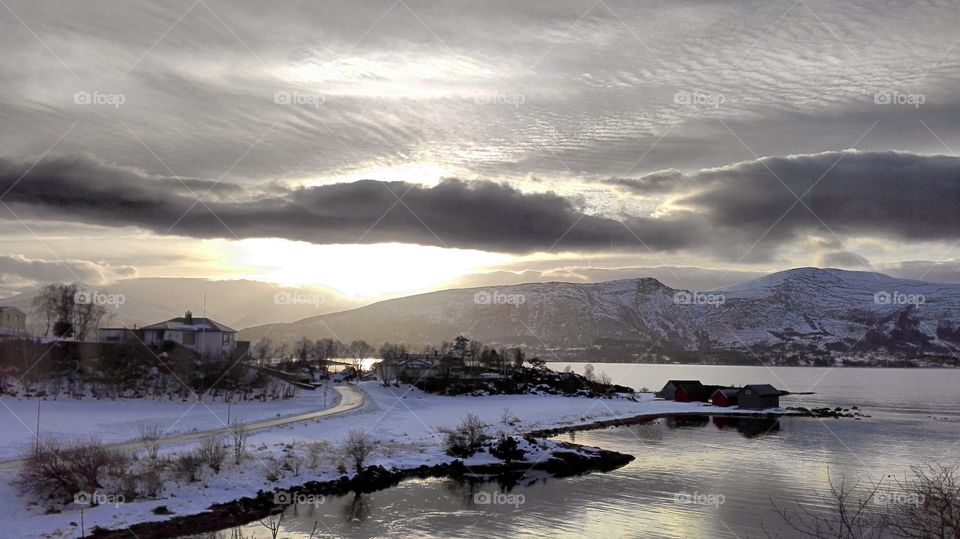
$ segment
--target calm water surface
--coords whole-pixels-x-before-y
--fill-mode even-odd
[[[445,479],[407,481],[392,489],[360,496],[329,497],[321,507],[293,507],[285,516],[280,537],[307,538],[316,524],[319,536],[328,537],[575,537],[739,537],[792,536],[773,509],[773,502],[790,509],[802,503],[814,509],[820,506],[816,493],[828,489],[828,478],[865,481],[893,474],[902,477],[910,465],[928,461],[960,463],[960,370],[781,368],[596,364],[597,371],[605,371],[618,383],[638,388],[658,388],[668,379],[696,378],[715,384],[769,383],[795,392],[813,391],[817,394],[782,398],[782,406],[858,406],[871,417],[863,420],[795,418],[749,421],[706,416],[682,419],[663,419],[628,427],[561,435],[561,439],[633,454],[637,460],[616,471],[558,480],[534,475],[519,485],[461,482]],[[271,537],[266,528],[257,523],[241,528],[244,537]],[[480,492],[515,495],[492,504],[475,503]],[[694,498],[703,503],[682,503]],[[571,364],[576,371],[584,364]]]

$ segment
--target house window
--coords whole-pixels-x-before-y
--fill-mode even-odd
[[[192,332],[184,332],[182,335],[182,345],[196,345],[196,334]]]
[[[232,335],[228,333],[224,333],[222,337],[222,344],[226,345],[230,343],[232,339]]]

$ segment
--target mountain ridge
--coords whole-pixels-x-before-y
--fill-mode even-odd
[[[532,352],[560,359],[740,362],[745,353],[775,364],[823,364],[841,360],[862,361],[899,360],[953,362],[960,354],[960,286],[894,278],[880,273],[814,268],[794,268],[709,292],[675,289],[650,276],[593,283],[539,282],[492,287],[457,288],[386,300],[350,310],[310,317],[288,324],[263,325],[242,329],[240,338],[255,340],[263,336],[289,344],[300,338],[364,339],[374,344],[389,342],[437,346],[461,333],[496,346],[525,346]]]

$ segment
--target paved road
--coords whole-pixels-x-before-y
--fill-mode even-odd
[[[254,421],[245,424],[250,432],[294,423],[316,419],[344,413],[358,409],[365,404],[365,395],[352,385],[334,386],[341,396],[340,403],[336,406],[322,410],[285,417]],[[219,435],[229,435],[231,429],[227,427],[212,430],[174,435],[161,439],[161,446],[167,446],[200,440],[206,438]],[[138,450],[142,448],[142,444],[138,441],[105,444],[109,447],[127,450]],[[16,469],[23,463],[22,459],[0,462],[0,471]]]

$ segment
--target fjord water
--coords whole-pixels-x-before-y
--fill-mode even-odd
[[[611,364],[595,364],[596,371],[606,371],[615,382],[637,388],[658,388],[668,379],[700,379],[705,383],[728,384],[767,383],[796,392],[812,391],[816,394],[783,397],[782,406],[857,406],[870,417],[859,421],[851,419],[784,418],[779,420],[733,420],[717,416],[657,420],[633,426],[561,435],[557,438],[633,454],[637,460],[618,470],[562,479],[533,477],[515,486],[438,479],[407,481],[394,488],[360,496],[328,497],[322,506],[293,506],[285,516],[280,537],[307,538],[315,525],[319,536],[340,537],[547,537],[570,536],[611,537],[734,537],[794,536],[774,510],[774,504],[792,511],[799,503],[815,510],[821,507],[817,494],[828,490],[829,480],[864,483],[892,475],[902,478],[911,465],[926,462],[959,463],[960,455],[960,370],[922,369],[785,368]],[[244,537],[269,537],[269,532],[257,522],[242,528]],[[499,503],[475,503],[480,492],[514,494],[513,498],[499,497]],[[580,372],[583,364],[572,364]]]

